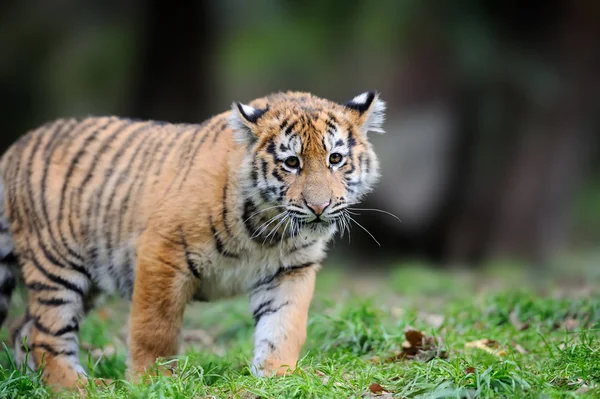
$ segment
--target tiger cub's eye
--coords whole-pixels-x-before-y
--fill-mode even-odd
[[[287,158],[286,158],[284,162],[287,167],[294,169],[298,168],[300,163],[299,158],[295,156],[291,156]]]
[[[336,165],[338,164],[343,160],[343,156],[341,154],[337,153],[332,153],[329,157],[329,161],[330,165]]]

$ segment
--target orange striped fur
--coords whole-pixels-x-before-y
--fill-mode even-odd
[[[30,366],[37,369],[43,362],[43,378],[50,386],[71,388],[85,381],[85,373],[79,362],[77,334],[81,322],[98,292],[115,293],[132,301],[129,336],[131,378],[144,374],[157,358],[177,355],[184,308],[192,300],[206,301],[248,293],[256,326],[253,371],[258,375],[280,374],[294,368],[305,339],[307,319],[316,274],[330,240],[345,224],[344,211],[371,190],[378,177],[378,161],[367,139],[367,131],[381,131],[385,105],[374,92],[365,93],[342,105],[304,93],[288,92],[257,99],[248,105],[235,103],[231,109],[200,124],[174,124],[106,117],[57,120],[27,134],[7,151],[0,164],[0,323],[4,318],[14,282],[12,263],[17,260],[28,290],[28,310],[12,331],[16,360],[25,361],[23,342],[27,336]]]

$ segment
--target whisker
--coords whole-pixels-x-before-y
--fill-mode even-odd
[[[373,235],[364,227],[353,218],[349,216],[347,217],[356,224],[362,229],[376,242],[379,247],[381,247],[381,245]]]
[[[400,222],[402,223],[402,220],[397,216],[390,212],[384,210],[373,208],[348,208],[349,210],[358,211],[371,211],[378,212],[391,216],[396,219]]]
[[[259,236],[263,234],[264,232],[268,227],[270,225],[278,219],[286,214],[285,212],[281,212],[270,219],[266,222],[261,225],[256,229],[257,231],[251,238],[252,239]]]
[[[284,207],[286,207],[283,205],[275,205],[255,212],[242,222],[245,223],[251,218],[259,214],[275,208]]]
[[[271,237],[269,243],[272,243],[272,241],[275,236],[275,234],[274,234],[286,220],[290,217],[288,213],[286,212],[284,218],[269,232],[263,241],[263,245],[269,237],[270,235]]]

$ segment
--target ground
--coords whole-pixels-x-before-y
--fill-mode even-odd
[[[511,264],[496,264],[475,272],[464,270],[435,270],[422,265],[401,263],[385,272],[359,271],[328,266],[319,275],[316,295],[311,311],[307,343],[298,370],[291,376],[260,380],[250,374],[253,325],[245,298],[209,304],[193,304],[186,313],[184,345],[186,354],[180,358],[177,377],[157,377],[149,384],[130,384],[124,380],[126,352],[124,341],[127,304],[113,298],[87,318],[81,329],[82,361],[91,375],[115,380],[107,389],[89,385],[87,395],[91,398],[341,398],[381,397],[472,398],[497,397],[529,398],[550,397],[600,397],[600,297],[598,293],[600,274],[598,256],[593,259],[568,258],[539,269]],[[6,350],[0,357],[0,398],[45,398],[56,396],[40,384],[37,373],[15,369]],[[10,317],[17,317],[23,306],[23,296],[16,295]],[[6,339],[7,331],[3,328],[0,339]]]

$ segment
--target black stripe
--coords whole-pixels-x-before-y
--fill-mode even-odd
[[[44,350],[50,354],[55,357],[60,356],[75,356],[77,352],[73,351],[59,351],[55,350],[52,346],[46,343],[41,343],[37,342],[35,343],[30,345],[28,349],[34,349],[38,348]]]
[[[98,128],[93,128],[91,133],[85,139],[73,158],[72,158],[62,183],[62,188],[60,197],[59,208],[57,219],[58,232],[61,239],[62,243],[70,255],[83,262],[84,258],[73,250],[69,245],[65,236],[62,235],[61,227],[65,211],[65,200],[70,181],[74,174],[80,160],[86,153],[90,144],[96,139],[99,132],[107,128],[110,124],[114,123],[114,120],[110,120]],[[71,237],[75,237],[74,231],[70,231]]]
[[[190,126],[193,128],[189,130],[185,129],[184,133],[191,133],[186,135],[187,139],[182,141],[180,146],[175,150],[179,152],[178,153],[178,158],[179,162],[175,168],[177,172],[180,172],[184,167],[189,166],[190,163],[188,161],[193,150],[193,143],[195,138],[202,128],[207,122],[202,123],[204,124],[198,125],[186,125],[186,128]],[[179,182],[179,177],[183,174],[179,173],[175,179],[174,178],[166,189],[164,193],[170,193],[171,189]]]
[[[275,160],[276,150],[276,146],[275,141],[271,138],[266,148],[266,152],[273,155]]]
[[[159,255],[157,258],[158,261],[167,266],[177,271],[178,272],[182,272],[182,271],[179,267],[179,266],[165,259],[161,256]]]
[[[41,332],[47,335],[55,336],[56,337],[70,333],[75,333],[79,331],[79,327],[76,319],[74,317],[72,320],[73,324],[70,324],[62,328],[57,331],[53,331],[42,323],[41,322],[38,316],[33,319],[35,328]]]
[[[15,182],[21,181],[20,176],[22,163],[21,159],[29,143],[37,132],[32,132],[20,139],[10,152],[10,159],[4,161],[6,165],[14,165],[11,169],[11,174],[6,176],[5,182],[6,181],[11,183],[6,186],[7,196],[9,200],[8,209],[13,221],[18,221],[23,220],[23,216],[21,213],[20,205],[21,201],[16,201],[19,197],[18,190],[22,187]],[[20,223],[16,225],[21,229]]]
[[[193,275],[197,278],[200,279],[200,275],[197,269],[195,268],[194,263],[191,258],[191,253],[182,228],[179,229],[180,234],[181,242],[184,248],[184,252],[188,268]]]
[[[44,159],[46,160],[41,180],[40,195],[40,201],[43,220],[43,224],[50,239],[50,246],[54,248],[60,247],[57,238],[55,237],[49,215],[47,204],[47,190],[49,170],[52,163],[51,161],[56,151],[60,146],[69,136],[73,132],[79,128],[81,132],[95,123],[91,119],[88,123],[81,125],[76,124],[69,125],[70,129],[62,131],[58,134],[58,139],[52,146],[48,145],[45,149],[44,154]],[[61,253],[57,250],[58,255],[67,262],[67,256]],[[39,242],[43,242],[44,237],[37,234]],[[75,122],[77,121],[71,120],[69,122]],[[60,225],[58,228],[60,233]]]
[[[158,167],[155,173],[156,177],[160,176],[164,164],[166,159],[172,151],[175,146],[177,141],[183,134],[183,133],[187,131],[186,127],[179,127],[175,134],[171,135],[174,136],[164,150],[158,162]]]
[[[216,130],[214,136],[213,134],[213,139],[211,145],[211,149],[216,143],[218,138],[222,136],[221,134],[217,134],[224,131],[229,127],[228,122],[223,122],[219,128],[219,130]]]
[[[35,140],[31,151],[28,156],[23,168],[23,179],[20,181],[24,182],[24,186],[26,194],[25,196],[25,200],[20,201],[25,217],[23,220],[30,231],[36,231],[40,229],[38,218],[35,217],[35,199],[36,197],[33,191],[32,179],[33,171],[33,164],[44,137],[44,132],[38,132],[35,136]],[[56,126],[51,126],[54,128],[53,132],[57,131],[61,125],[60,122],[56,122]]]
[[[238,255],[227,250],[224,245],[223,241],[219,238],[218,233],[215,226],[214,225],[212,220],[212,216],[211,218],[210,215],[208,220],[212,235],[215,242],[215,247],[219,253],[221,255],[225,257],[234,258],[238,258],[239,256]]]
[[[192,128],[188,130],[186,128],[186,133],[190,133],[186,135],[186,140],[183,141],[178,149],[178,154],[179,154],[177,167],[176,168],[178,171],[186,165],[189,157],[193,150],[193,143],[198,133],[202,130],[200,127],[204,125],[192,125],[191,124]]]
[[[288,119],[285,119],[281,122],[280,127],[280,131],[286,128],[288,124]]]
[[[332,122],[332,118],[330,116],[330,118],[325,120],[325,122],[329,130],[337,130],[337,126]]]
[[[206,128],[206,130],[192,153],[187,165],[185,172],[183,173],[183,177],[179,185],[180,191],[185,184],[192,169],[193,163],[194,165],[194,160],[211,132],[210,128]],[[197,132],[194,133],[194,135],[199,132],[206,127],[201,124]],[[217,122],[218,121],[214,121],[213,125]]]
[[[127,217],[129,218],[128,229],[125,233],[128,233],[132,231],[135,218],[134,217],[134,210],[130,210],[130,200],[136,201],[138,198],[139,190],[145,181],[144,175],[146,175],[149,169],[147,164],[149,158],[154,151],[156,145],[161,143],[160,136],[148,132],[148,138],[152,138],[146,144],[142,144],[144,147],[141,159],[138,165],[132,169],[137,169],[137,173],[130,179],[130,183],[125,195],[117,207],[120,213],[120,217],[118,219],[118,223],[116,238],[115,242],[121,242],[121,235],[123,231],[123,225]],[[125,174],[129,175],[128,170]]]
[[[79,189],[79,198],[81,199],[83,193],[85,189],[91,180],[94,175],[97,171],[98,164],[103,155],[107,153],[111,147],[112,144],[119,134],[132,125],[128,120],[119,120],[122,124],[121,126],[115,129],[111,135],[109,135],[107,139],[103,141],[101,147],[93,153],[94,155],[91,163],[90,163],[84,178],[81,183]]]
[[[225,230],[229,237],[232,237],[233,235],[231,231],[227,220],[228,208],[227,200],[228,190],[228,185],[229,181],[227,177],[223,187],[222,202],[222,219],[224,227]]]
[[[263,159],[261,159],[261,166],[262,176],[265,182],[265,184],[268,184],[267,178],[268,170],[268,163]]]
[[[252,290],[255,291],[259,288],[263,286],[271,284],[275,280],[280,277],[286,274],[291,272],[309,267],[314,265],[314,262],[308,262],[303,264],[292,266],[286,267],[282,266],[272,275],[267,277],[260,280],[252,286]]]
[[[290,150],[290,147],[286,145],[283,143],[281,143],[279,147],[280,152],[285,152]]]
[[[274,299],[269,299],[269,300],[262,302],[253,312],[253,318],[256,322],[256,315],[260,313],[265,308],[273,303]]]
[[[297,123],[297,121],[293,121],[292,123],[287,126],[285,133],[286,136],[290,135],[293,131],[293,130]]]
[[[129,175],[135,161],[147,142],[153,137],[147,133],[135,146],[125,167],[119,169],[119,175],[110,191],[110,195],[104,208],[104,225],[109,227],[105,235],[107,255],[108,259],[112,259],[113,243],[118,241],[113,239],[119,236],[122,225],[123,217],[126,211],[122,209],[118,206],[114,206],[119,187],[127,182],[127,180],[131,180],[133,185],[134,181]],[[122,147],[123,151],[113,158],[115,166],[119,160],[126,152],[126,148]],[[117,281],[120,280],[114,274],[114,266],[112,260],[107,270],[114,276]],[[118,216],[118,223],[114,223],[111,216]],[[116,230],[117,232],[114,236],[113,232]],[[147,127],[151,127],[150,123]]]
[[[279,182],[284,182],[284,180],[282,176],[278,173],[276,168],[274,168],[272,174],[272,176],[276,178]]]
[[[137,187],[131,196],[134,200],[140,198],[140,194],[143,194],[146,183],[148,180],[148,175],[153,166],[153,164],[156,158],[154,154],[159,151],[163,144],[162,138],[157,133],[158,141],[154,145],[152,149],[144,154],[144,158],[141,163],[138,167],[138,174],[134,179],[140,183],[137,186]],[[134,219],[135,213],[133,212],[129,212],[129,221],[128,228],[127,232],[133,232],[134,228],[135,218]],[[124,211],[123,214],[127,214]],[[123,230],[119,230],[120,232]]]
[[[253,318],[256,326],[259,322],[264,316],[274,314],[281,310],[285,306],[289,305],[289,301],[286,301],[280,305],[275,308],[271,308],[267,306],[264,307],[260,312],[256,312],[253,314]]]
[[[84,194],[85,190],[92,179],[95,173],[98,173],[98,165],[102,157],[112,148],[112,144],[124,130],[133,125],[130,120],[119,120],[122,124],[120,127],[116,128],[113,132],[107,139],[103,141],[102,146],[95,152],[92,160],[78,189],[78,199],[80,203],[83,203],[82,198]],[[91,221],[90,220],[91,210],[93,201],[88,201],[86,212],[88,216],[85,222],[89,227]],[[109,164],[109,168],[114,165]],[[81,209],[81,204],[78,208]]]
[[[91,274],[86,270],[84,266],[65,260],[64,263],[59,260],[51,254],[49,250],[43,242],[39,241],[37,246],[42,250],[44,257],[48,260],[54,265],[61,268],[69,268],[78,272],[84,275],[89,279],[91,279]]]
[[[153,124],[146,122],[141,125],[126,133],[127,137],[118,149],[113,155],[110,161],[107,163],[108,167],[105,171],[103,181],[97,186],[99,187],[96,191],[98,195],[93,195],[91,198],[96,201],[91,201],[87,212],[88,216],[88,222],[93,232],[94,242],[98,242],[98,235],[106,224],[110,225],[107,220],[101,223],[102,205],[104,196],[114,194],[114,190],[111,194],[107,191],[108,183],[116,170],[121,171],[118,167],[118,161],[128,149],[130,149],[132,144],[141,133],[149,129]],[[112,272],[113,266],[111,262],[108,267],[108,272],[113,276]],[[92,212],[92,203],[96,202]],[[106,214],[102,217],[107,218]]]
[[[334,124],[339,126],[340,124],[336,117],[333,113],[329,112],[331,113],[328,113],[329,119],[330,119],[333,124],[334,122]]]
[[[26,286],[28,290],[35,291],[58,291],[61,289],[60,288],[52,286],[39,282],[35,282],[31,283],[26,285]]]
[[[38,298],[37,301],[42,305],[55,307],[69,304],[73,303],[70,300],[61,298],[50,298],[46,299],[42,298]]]
[[[33,251],[29,250],[29,255],[27,258],[31,261],[35,268],[39,270],[43,275],[51,281],[55,283],[64,287],[64,288],[77,293],[81,296],[84,296],[84,292],[82,288],[79,287],[75,284],[67,280],[60,276],[54,274],[46,270],[39,262],[35,257]]]
[[[40,232],[43,229],[47,231],[56,246],[57,243],[52,234],[49,224],[34,229],[34,233],[38,239],[39,246],[44,252],[44,254],[51,262],[60,267],[67,267],[63,264],[66,263],[71,266],[71,268],[91,278],[90,274],[80,266],[70,261],[58,251],[58,255],[64,259],[64,263],[55,258],[49,251],[44,242],[44,238]],[[63,128],[70,126],[62,121],[64,123],[58,125],[54,131],[49,141],[52,141],[65,133]],[[33,201],[34,196],[31,181],[31,175],[26,179],[28,196],[31,200],[31,204],[32,208],[35,208]],[[37,148],[41,141],[38,141],[28,162],[28,168],[31,169],[34,156],[37,154]],[[46,221],[49,223],[49,219],[47,217],[47,210],[45,210],[45,202],[42,196],[42,212],[45,212]],[[48,150],[52,147],[52,143],[47,143],[44,150]],[[34,214],[38,214],[32,209],[31,212]],[[47,175],[47,166],[44,171]],[[38,220],[30,215],[31,218]],[[29,170],[28,175],[32,172]]]

